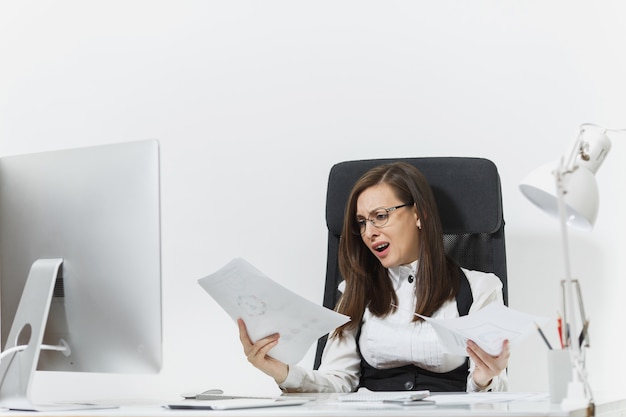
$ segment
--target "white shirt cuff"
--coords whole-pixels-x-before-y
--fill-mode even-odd
[[[467,388],[467,392],[489,392],[494,390],[494,383],[496,379],[495,377],[493,378],[492,379],[488,385],[484,387],[479,387],[475,382],[471,376],[468,380]]]
[[[297,366],[291,366],[290,364],[287,377],[279,386],[280,390],[286,391],[296,389],[301,389],[305,378],[306,374],[305,370]]]

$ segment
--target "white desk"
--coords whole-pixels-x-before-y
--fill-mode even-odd
[[[124,405],[114,409],[44,412],[21,412],[0,410],[0,417],[49,417],[65,416],[72,417],[205,417],[270,417],[374,417],[378,416],[391,417],[422,416],[443,417],[447,416],[458,417],[520,417],[524,416],[575,417],[587,416],[586,410],[577,410],[570,412],[563,411],[559,405],[551,404],[548,399],[501,401],[468,404],[463,406],[412,406],[404,407],[374,403],[340,403],[336,401],[336,395],[310,395],[313,399],[304,405],[266,408],[222,411],[210,410],[173,410],[162,407],[161,404]],[[626,416],[626,399],[598,399],[596,403],[596,417],[613,417]]]

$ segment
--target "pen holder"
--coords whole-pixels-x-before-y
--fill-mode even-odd
[[[570,356],[570,351],[567,349],[548,350],[548,366],[549,388],[550,398],[552,403],[560,403],[567,395],[568,383],[572,381],[572,369],[573,369]]]

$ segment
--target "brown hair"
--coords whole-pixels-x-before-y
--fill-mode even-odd
[[[356,219],[356,203],[362,192],[370,187],[381,184],[389,184],[397,198],[406,203],[413,202],[421,219],[421,228],[418,269],[416,273],[416,313],[431,316],[446,301],[452,299],[459,290],[459,267],[445,254],[441,223],[433,193],[424,175],[412,165],[402,162],[396,162],[375,167],[364,174],[353,187],[346,206],[342,234],[339,245],[339,267],[346,284],[345,290],[337,306],[338,311],[351,317],[352,321],[338,328],[335,332],[340,338],[343,330],[358,327],[366,307],[376,316],[382,317],[393,311],[392,303],[397,305],[397,298],[386,269],[363,242],[361,236],[352,233]],[[415,315],[414,321],[422,320]]]

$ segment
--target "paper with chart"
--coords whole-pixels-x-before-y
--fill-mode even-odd
[[[251,340],[255,341],[275,333],[280,333],[279,343],[268,354],[273,357],[288,364],[297,364],[317,339],[350,320],[348,316],[343,315],[316,304],[296,294],[273,281],[242,258],[236,258],[215,273],[198,280],[199,283],[229,315],[235,321],[239,318],[244,319]]]
[[[442,343],[444,352],[457,355],[467,356],[466,349],[467,340],[471,339],[490,355],[498,355],[501,351],[503,341],[508,338],[511,348],[533,332],[537,332],[536,325],[540,325],[546,322],[548,318],[528,314],[511,309],[501,304],[493,303],[481,309],[466,316],[452,319],[435,319],[420,315],[425,320],[432,326]]]

